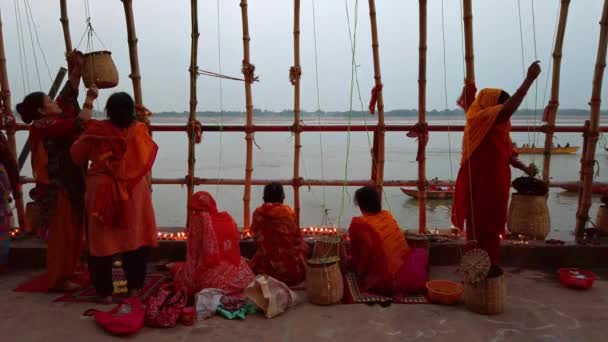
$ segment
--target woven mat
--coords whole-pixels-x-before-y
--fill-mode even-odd
[[[56,302],[90,302],[95,303],[98,298],[95,290],[92,284],[90,282],[80,290],[67,294],[54,300]],[[169,273],[153,272],[148,272],[144,281],[144,285],[139,298],[143,301],[157,290],[159,286],[169,279]],[[113,268],[113,278],[114,282],[119,281],[125,281],[125,276],[122,269]],[[128,297],[126,292],[113,293],[113,300],[115,303],[119,303],[124,299]]]
[[[370,292],[360,290],[360,289],[357,283],[357,276],[352,272],[347,272],[344,277],[344,295],[343,304],[366,304],[383,303],[406,304],[429,304],[429,302],[425,295],[421,294],[407,295],[399,295],[392,298],[375,294]]]

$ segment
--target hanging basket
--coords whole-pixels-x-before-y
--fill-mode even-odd
[[[471,283],[465,282],[464,287],[464,299],[466,307],[470,310],[479,314],[490,315],[503,313],[506,300],[506,288],[505,277],[501,270],[500,275],[493,277],[491,274],[488,278],[476,283]]]
[[[117,69],[112,59],[110,51],[97,51],[84,54],[84,64],[82,76],[83,82],[86,88],[90,88],[94,84],[100,89],[104,89],[116,87],[119,82],[119,78]]]
[[[600,206],[598,210],[596,221],[596,226],[601,236],[608,236],[608,207],[605,203],[604,205]]]
[[[312,258],[314,259],[318,258],[339,257],[340,255],[340,246],[341,240],[339,236],[333,236],[329,237],[321,237],[315,240],[313,247]]]
[[[338,257],[324,258],[310,259],[307,263],[306,290],[309,301],[314,304],[321,305],[330,305],[339,303],[342,299],[344,291],[344,287],[342,274],[340,270]]]
[[[549,211],[547,205],[547,197],[544,195],[526,195],[515,193],[512,196],[509,208],[509,213],[507,225],[510,232],[514,234],[522,235],[528,238],[538,240],[545,240],[550,230],[550,220]]]

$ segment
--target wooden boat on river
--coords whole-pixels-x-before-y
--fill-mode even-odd
[[[427,193],[426,199],[449,199],[453,198],[454,191],[449,189],[446,187],[441,188],[441,190],[427,190],[426,195]],[[410,197],[418,199],[420,195],[420,193],[418,189],[414,187],[409,188],[401,188],[402,192]]]

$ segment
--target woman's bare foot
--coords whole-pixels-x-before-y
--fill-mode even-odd
[[[130,290],[129,291],[129,297],[139,297],[140,295],[141,290],[139,289],[132,289]]]
[[[71,281],[65,281],[61,286],[54,288],[51,289],[51,291],[64,292],[72,292],[80,289],[81,287],[80,285]]]

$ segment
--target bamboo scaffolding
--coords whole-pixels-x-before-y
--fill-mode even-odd
[[[551,89],[551,96],[546,109],[547,111],[547,126],[551,128],[555,126],[557,112],[559,104],[560,73],[561,69],[562,50],[565,33],[570,0],[562,0],[561,2],[558,27],[555,40],[553,55],[553,69]],[[553,133],[550,129],[545,136],[543,171],[543,179],[545,182],[549,181],[550,176],[551,158],[551,149],[553,145]]]
[[[16,163],[17,153],[15,135],[14,118],[12,112],[12,107],[9,83],[6,62],[4,43],[3,26],[2,19],[0,16],[0,96],[2,97],[4,122],[8,123],[8,126],[6,127],[8,144],[11,152]],[[17,212],[19,227],[26,227],[24,203],[20,189],[19,191],[15,191],[16,195],[15,201],[15,205]]]
[[[586,150],[583,156],[584,160],[581,170],[583,177],[582,187],[581,191],[582,197],[578,210],[575,233],[578,238],[582,237],[586,224],[589,219],[588,214],[591,204],[591,188],[593,180],[593,168],[595,160],[595,155],[597,143],[599,136],[599,122],[602,84],[606,62],[606,56],[608,44],[608,0],[605,0],[600,23],[600,32],[598,46],[597,57],[594,74],[592,92],[590,103],[590,121],[589,130],[587,134],[588,138],[586,145]]]
[[[250,48],[249,43],[250,39],[248,23],[247,0],[241,0],[240,4],[242,20],[243,42],[243,68],[246,102],[246,125],[245,129],[246,135],[246,158],[245,181],[245,186],[243,199],[244,205],[244,226],[247,231],[250,227],[250,209],[251,187],[251,181],[253,169],[253,137],[254,133],[253,129],[253,109],[251,85],[253,81],[253,67],[250,63]]]
[[[66,59],[72,50],[72,45],[70,33],[68,16],[67,9],[67,0],[60,0],[60,8],[61,14],[60,21],[62,25],[64,40],[65,45],[66,49]]]
[[[425,131],[426,125],[426,65],[427,43],[427,0],[419,0],[419,70],[418,83],[419,87],[418,102],[418,123],[419,127],[418,144],[418,185],[419,233],[426,233],[426,192],[427,188],[426,171],[426,145],[428,132]]]
[[[474,58],[474,50],[473,27],[472,0],[463,0],[463,18],[465,35],[464,39],[465,49],[465,62],[466,66],[465,75],[465,84],[474,83],[475,81]]]
[[[139,68],[137,44],[138,40],[136,35],[132,4],[132,0],[121,0],[124,5],[125,15],[127,28],[129,52],[131,72],[129,78],[132,80],[134,96],[135,105],[143,105],[142,91],[141,86],[141,76]],[[149,119],[146,115],[145,117],[139,117],[139,120],[149,125]]]
[[[293,125],[294,143],[294,160],[293,179],[294,201],[294,208],[296,215],[296,221],[299,227],[300,223],[300,186],[299,182],[300,178],[300,171],[301,137],[300,102],[300,76],[301,72],[300,57],[300,0],[294,0],[294,26],[293,30],[294,42],[294,64],[290,72],[290,80],[294,87],[294,121]]]
[[[382,84],[380,62],[378,33],[376,15],[375,0],[369,0],[369,10],[371,30],[374,67],[374,77],[377,94],[377,99],[378,121],[374,133],[372,153],[372,178],[377,186],[382,187],[384,176],[385,146],[385,131],[384,108],[382,89]]]
[[[191,0],[191,49],[190,72],[190,92],[189,115],[189,124],[191,129],[188,133],[188,171],[187,194],[187,208],[190,208],[190,203],[194,190],[194,179],[195,155],[195,130],[193,129],[196,119],[197,95],[197,83],[198,67],[197,63],[198,41],[200,35],[198,29],[198,13],[197,0]],[[187,215],[187,225],[189,222],[189,215]]]

